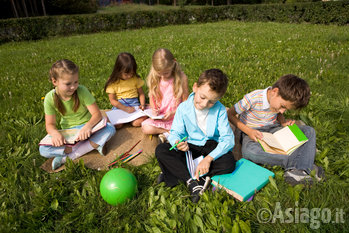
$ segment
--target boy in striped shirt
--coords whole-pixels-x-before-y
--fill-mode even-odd
[[[294,75],[290,74],[282,77],[271,87],[260,90],[256,90],[245,95],[241,100],[228,110],[228,115],[229,121],[242,131],[242,153],[243,157],[259,164],[276,165],[284,167],[285,171],[284,175],[285,181],[293,185],[301,183],[311,184],[313,180],[309,173],[315,169],[315,178],[319,181],[325,176],[322,168],[315,165],[314,160],[316,152],[316,136],[313,128],[305,125],[299,127],[309,140],[290,155],[273,154],[265,152],[260,145],[257,140],[263,138],[262,132],[268,132],[273,133],[285,126],[294,124],[295,120],[285,119],[283,114],[286,110],[297,109],[307,106],[310,98],[310,89],[306,81]]]

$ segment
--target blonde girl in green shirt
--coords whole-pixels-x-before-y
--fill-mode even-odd
[[[91,130],[102,118],[101,113],[96,103],[95,99],[85,86],[79,85],[79,67],[69,60],[64,59],[58,61],[53,64],[50,70],[50,80],[55,88],[46,94],[44,103],[45,119],[45,124],[47,133],[52,136],[53,146],[40,146],[39,150],[41,155],[47,158],[54,158],[52,162],[52,170],[56,169],[65,163],[67,157],[73,160],[96,148],[100,154],[105,155],[106,151],[104,145],[115,133],[115,129],[110,123],[104,128],[91,135]],[[76,128],[80,129],[78,136],[79,143],[73,147],[64,145],[67,144],[63,136],[59,131],[56,125],[56,115],[60,116],[60,128],[65,129]]]

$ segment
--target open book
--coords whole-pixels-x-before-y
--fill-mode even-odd
[[[193,160],[192,156],[192,152],[191,151],[187,151],[186,154],[186,159],[188,170],[191,176],[191,178],[195,179],[195,175],[196,169],[198,165],[203,159],[204,157],[202,155]],[[200,177],[204,176],[206,174],[200,174]]]
[[[258,191],[264,187],[269,181],[269,177],[275,177],[274,173],[246,159],[243,158],[236,162],[236,166],[233,172],[228,174],[216,175],[212,177],[212,184],[217,187],[224,190],[235,198],[240,201],[246,201]]]
[[[276,154],[280,154],[289,155],[295,151],[299,147],[309,140],[308,139],[296,124],[292,124],[294,125],[284,127],[276,132],[272,133],[263,132],[263,140],[258,140],[262,147],[265,152]]]
[[[68,129],[60,130],[58,131],[62,134],[66,141],[66,145],[73,145],[77,143],[78,142],[77,139],[80,129],[74,129],[76,128],[72,129]],[[107,123],[107,118],[105,117],[103,117],[101,121],[95,125],[92,129],[92,134],[105,127]],[[39,142],[39,145],[49,146],[52,145],[52,136],[48,134]]]
[[[145,109],[143,112],[140,108],[136,107],[135,106],[136,111],[132,113],[128,113],[120,109],[113,110],[106,112],[107,115],[111,123],[111,124],[115,125],[120,124],[131,122],[141,117],[146,116],[150,117],[152,119],[161,119],[165,116],[163,115],[153,116],[152,114],[152,110],[150,109]]]

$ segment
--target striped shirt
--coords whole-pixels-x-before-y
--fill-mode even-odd
[[[256,90],[252,92],[247,94],[238,102],[234,106],[235,110],[239,115],[239,119],[246,125],[252,128],[256,128],[276,123],[277,119],[277,113],[270,111],[270,105],[267,98],[267,91],[270,87],[260,90]]]

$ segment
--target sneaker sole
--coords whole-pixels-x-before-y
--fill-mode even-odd
[[[313,183],[313,179],[303,179],[298,181],[296,180],[292,177],[284,177],[285,182],[292,185],[293,186],[298,185],[296,184],[312,185]]]

